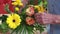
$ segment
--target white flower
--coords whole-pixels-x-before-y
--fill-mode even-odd
[[[0,20],[0,26],[2,24],[2,20]],[[0,18],[2,15],[3,14],[0,14]]]
[[[2,22],[0,19],[0,24],[1,26]]]

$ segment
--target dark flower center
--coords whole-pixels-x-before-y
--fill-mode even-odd
[[[12,21],[15,22],[15,20]]]

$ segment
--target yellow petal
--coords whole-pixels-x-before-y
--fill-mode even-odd
[[[16,9],[14,10],[19,11],[19,8],[17,7],[14,8]]]
[[[10,28],[14,29],[18,27],[16,26],[19,26],[21,22],[20,16],[17,14],[13,14],[9,15],[6,21],[6,22]],[[15,22],[12,21],[15,20]]]
[[[23,3],[19,3],[19,6],[23,6]]]
[[[37,5],[35,6],[33,7],[35,8],[39,8],[39,6]]]
[[[13,2],[12,5],[16,5],[15,6],[19,4],[17,2]]]

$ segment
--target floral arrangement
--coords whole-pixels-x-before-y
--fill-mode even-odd
[[[42,0],[37,0],[41,2],[38,2],[38,4],[37,5],[34,5],[34,4],[32,5],[32,2],[34,2],[32,0],[29,0],[30,3],[29,4],[27,0],[11,0],[10,4],[9,2],[7,2],[7,0],[6,0],[6,3],[4,4],[4,9],[9,13],[6,15],[5,14],[2,14],[2,16],[0,16],[0,22],[1,24],[0,24],[0,31],[3,32],[4,34],[6,34],[6,32],[8,32],[9,30],[12,30],[12,32],[10,34],[13,34],[15,32],[17,34],[19,33],[19,34],[34,34],[34,31],[39,30],[40,32],[44,31],[44,27],[40,23],[36,22],[35,15],[36,13],[43,13],[43,12],[46,12],[46,10],[45,10],[46,8],[43,7],[47,7],[45,6],[47,3],[46,0],[45,0],[45,5],[43,4],[43,1]],[[27,1],[27,2],[25,2],[25,4],[22,1]],[[12,7],[10,7],[10,5],[12,5]],[[9,9],[9,6],[11,9]],[[7,34],[9,34],[9,33],[7,33]],[[12,10],[12,9],[14,9]],[[10,0],[9,1],[10,1]],[[44,5],[44,6],[43,5]],[[1,14],[0,15],[1,15]]]

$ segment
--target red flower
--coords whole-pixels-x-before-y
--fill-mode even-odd
[[[33,25],[35,22],[33,18],[29,17],[26,18],[26,23],[29,25]]]
[[[34,8],[33,7],[29,7],[26,11],[26,13],[29,17],[30,16],[34,15]]]
[[[13,13],[14,9],[14,8],[12,4],[11,5],[12,0],[0,0],[0,14],[6,14],[8,12],[4,9],[6,4],[9,4],[9,8]]]
[[[3,0],[3,3],[5,4],[8,3],[6,4],[11,4],[11,1],[13,0]]]

